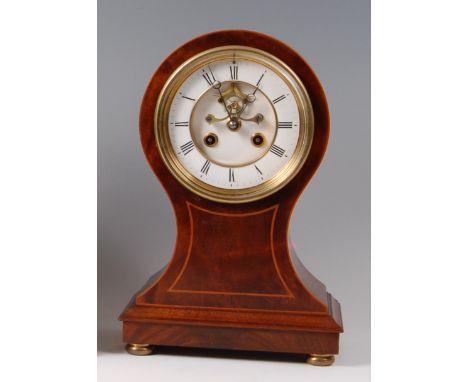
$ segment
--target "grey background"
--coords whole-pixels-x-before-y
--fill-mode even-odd
[[[150,276],[170,259],[175,239],[175,220],[168,198],[147,164],[140,146],[138,131],[138,118],[140,103],[148,81],[161,61],[178,46],[197,35],[220,29],[251,29],[272,35],[293,47],[310,63],[321,81],[327,95],[331,116],[331,136],[324,162],[299,201],[293,217],[290,232],[303,262],[314,275],[327,285],[328,289],[341,303],[345,330],[341,342],[341,353],[336,364],[360,365],[369,363],[370,353],[370,0],[340,1],[255,1],[251,0],[183,1],[143,1],[99,0],[98,5],[98,349],[103,353],[121,352],[120,332],[121,325],[117,317],[133,294]]]

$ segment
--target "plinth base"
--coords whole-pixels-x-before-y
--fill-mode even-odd
[[[329,333],[300,330],[288,330],[233,327],[223,327],[157,323],[124,322],[123,331],[123,341],[130,344],[148,344],[155,345],[202,348],[259,351],[323,355],[330,355],[337,354],[339,349],[339,333]],[[131,354],[137,354],[130,351]]]

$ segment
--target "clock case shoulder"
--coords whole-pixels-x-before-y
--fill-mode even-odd
[[[124,322],[124,341],[130,343],[146,343],[161,345],[222,348],[244,350],[259,350],[302,353],[337,354],[339,335],[343,330],[339,303],[327,292],[325,286],[303,266],[288,240],[288,227],[295,203],[317,169],[325,152],[329,135],[329,114],[324,92],[315,74],[302,57],[285,44],[269,36],[251,31],[228,30],[216,32],[198,37],[179,47],[160,65],[149,84],[142,102],[140,117],[140,130],[141,140],[147,160],[169,196],[176,216],[177,228],[176,246],[170,263],[158,273],[135,295],[119,318]],[[313,105],[315,126],[312,147],[304,164],[298,174],[279,191],[263,199],[247,203],[225,204],[205,199],[189,191],[176,180],[165,166],[156,145],[154,129],[154,109],[159,95],[170,74],[189,58],[205,50],[225,45],[243,45],[263,50],[281,59],[297,74],[306,88]]]

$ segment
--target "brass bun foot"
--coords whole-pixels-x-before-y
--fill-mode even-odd
[[[329,366],[333,364],[335,360],[335,359],[334,355],[330,354],[310,354],[308,357],[306,362],[312,365],[317,366]]]
[[[146,355],[150,355],[152,352],[152,346],[149,344],[127,344],[126,346],[126,350],[129,354],[141,356]]]

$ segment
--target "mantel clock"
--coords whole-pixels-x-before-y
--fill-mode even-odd
[[[228,30],[203,35],[185,43],[164,60],[150,81],[142,102],[140,118],[141,140],[148,162],[167,192],[176,214],[177,234],[175,249],[169,264],[154,275],[134,297],[120,317],[123,322],[123,339],[130,354],[149,355],[158,345],[296,353],[306,354],[308,362],[317,365],[330,365],[337,353],[342,324],[339,304],[320,282],[302,265],[288,239],[288,226],[295,203],[318,167],[326,149],[329,132],[329,113],[324,92],[314,72],[298,54],[285,44],[271,37],[252,31]]]

